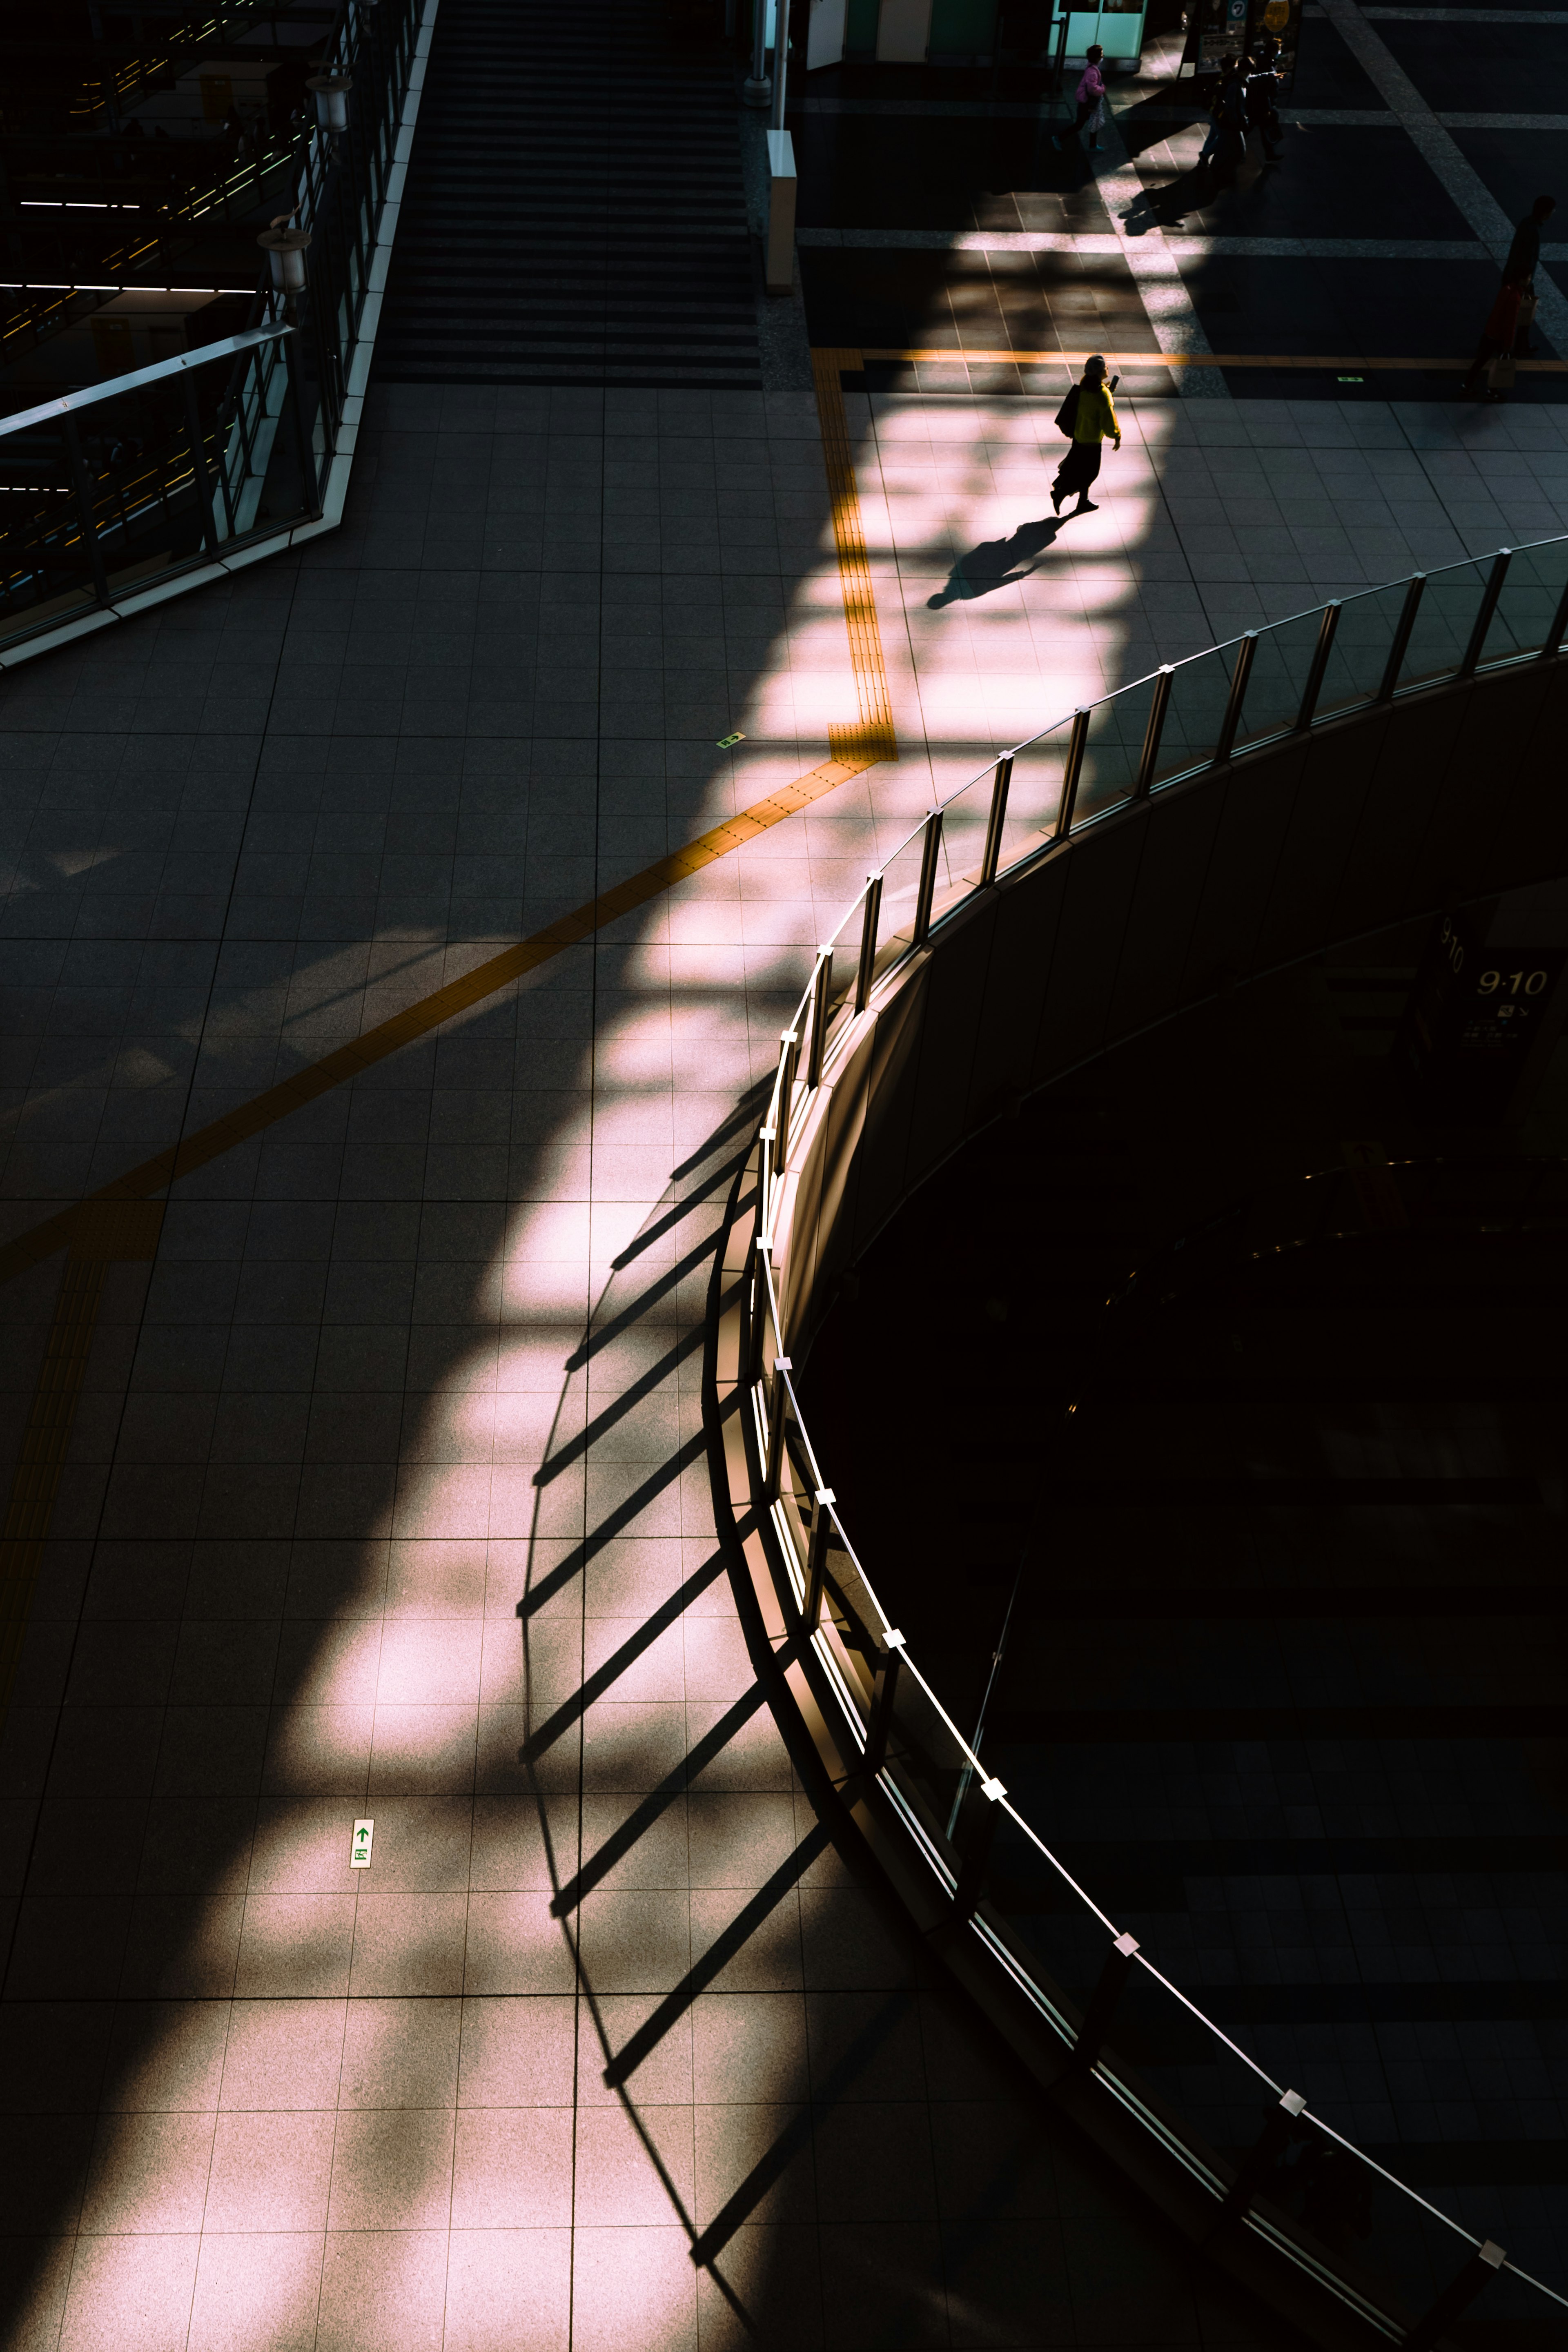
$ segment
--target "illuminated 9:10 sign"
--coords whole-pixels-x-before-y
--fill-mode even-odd
[[[1478,993],[1490,995],[1501,991],[1514,998],[1540,995],[1547,988],[1549,974],[1545,969],[1538,968],[1528,972],[1522,968],[1508,974],[1495,969],[1482,972],[1477,983]]]

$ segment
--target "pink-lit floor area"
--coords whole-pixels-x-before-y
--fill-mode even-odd
[[[1047,406],[848,399],[900,755],[175,1186],[153,1264],[112,1265],[4,1744],[5,2352],[680,2352],[734,2345],[1264,2347],[1060,2127],[913,1942],[793,1760],[755,1671],[715,1528],[701,1392],[715,1233],[808,951],[890,839],[1004,740],[1166,657],[1325,593],[1568,524],[1557,410],[1500,416],[1480,455],[1447,428],[1419,446],[1385,410],[1131,409],[1096,514],[951,594],[960,559],[1046,514]],[[0,689],[7,836],[5,1239],[820,762],[857,706],[811,399],[391,390],[374,407],[342,532],[8,677]],[[5,1288],[8,1444],[26,1418],[61,1275],[55,1257]],[[1376,541],[1352,557],[1332,508],[1379,498]],[[371,1867],[350,1867],[357,1820],[374,1820]]]

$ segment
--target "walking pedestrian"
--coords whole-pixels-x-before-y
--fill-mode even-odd
[[[1198,169],[1205,172],[1214,158],[1220,169],[1231,176],[1244,156],[1247,115],[1244,61],[1239,56],[1226,58],[1211,110],[1211,130],[1200,153]]]
[[[1071,512],[1081,513],[1098,510],[1087,494],[1100,470],[1102,440],[1110,437],[1119,451],[1122,441],[1112,397],[1116,378],[1107,382],[1106,362],[1101,355],[1091,355],[1087,362],[1079,383],[1072,388],[1056,420],[1059,429],[1070,435],[1071,444],[1060,465],[1050,492],[1053,510],[1059,515],[1063,499],[1076,491],[1079,502]]]
[[[1531,356],[1531,348],[1529,338],[1536,305],[1534,277],[1539,261],[1542,230],[1556,208],[1555,198],[1543,194],[1534,200],[1530,213],[1517,225],[1504,268],[1504,282],[1518,282],[1523,289],[1514,351],[1517,358]]]
[[[1515,358],[1530,354],[1529,332],[1535,308],[1534,274],[1539,259],[1542,228],[1555,209],[1555,198],[1542,194],[1517,226],[1504,267],[1501,284],[1485,324],[1474,358],[1458,388],[1462,396],[1477,389],[1485,372],[1489,394],[1498,398],[1512,385]]]
[[[1279,162],[1281,128],[1277,109],[1279,78],[1274,66],[1273,44],[1268,42],[1244,76],[1244,94],[1247,131],[1258,130],[1268,163]]]
[[[1052,133],[1052,144],[1060,152],[1069,145],[1081,152],[1081,134],[1087,126],[1092,131],[1091,147],[1098,150],[1105,100],[1105,84],[1102,71],[1103,47],[1096,43],[1088,47],[1085,70],[1077,87],[1075,121],[1065,133]]]

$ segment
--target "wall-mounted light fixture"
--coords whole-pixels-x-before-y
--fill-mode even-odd
[[[290,300],[306,287],[305,252],[311,241],[311,233],[291,226],[292,213],[278,216],[258,237],[258,245],[268,255],[273,289]]]
[[[308,78],[306,88],[314,94],[319,125],[322,131],[336,135],[347,128],[347,94],[353,88],[352,75],[318,74]]]

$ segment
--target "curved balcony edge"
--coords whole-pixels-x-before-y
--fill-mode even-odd
[[[1419,2317],[1351,2263],[1327,2265],[1264,2210],[1216,2233],[1216,2210],[1237,2174],[1109,2067],[1070,2063],[1079,2012],[1055,1995],[986,1904],[955,1906],[952,1853],[902,1797],[894,1773],[867,1769],[864,1722],[870,1685],[851,1692],[855,1661],[802,1629],[802,1595],[810,1579],[808,1522],[780,1496],[754,1301],[771,1299],[778,1353],[801,1362],[839,1276],[920,1184],[1006,1106],[1230,988],[1414,917],[1568,873],[1568,778],[1562,746],[1568,710],[1568,658],[1560,656],[1462,677],[1257,750],[1112,814],[977,889],[876,977],[863,1007],[837,1026],[816,1084],[801,1088],[783,1138],[765,1125],[731,1200],[715,1279],[708,1403],[715,1487],[788,1703],[863,1844],[930,1950],[998,2029],[1058,2111],[1089,2137],[1194,2249],[1321,2352],[1426,2337]],[[765,1255],[778,1285],[752,1275]]]

